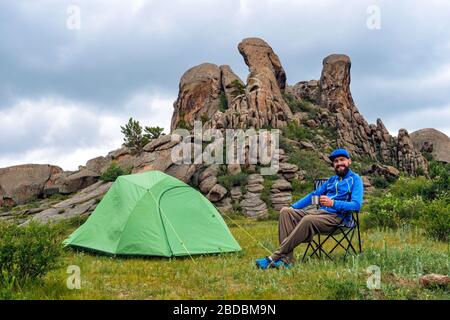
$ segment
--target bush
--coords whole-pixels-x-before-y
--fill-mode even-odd
[[[436,199],[427,204],[423,213],[420,218],[420,224],[423,228],[429,237],[438,240],[446,241],[450,241],[450,202],[448,198],[442,198],[440,199]]]
[[[315,107],[314,106],[312,102],[307,99],[297,99],[294,94],[289,93],[285,93],[284,92],[283,97],[285,101],[291,109],[292,113],[301,112],[306,112],[311,113],[310,117],[315,117],[317,112],[317,108]]]
[[[112,162],[108,168],[101,174],[100,179],[101,180],[105,182],[114,182],[119,176],[128,174],[132,173],[130,169],[126,170],[123,170],[116,162]]]
[[[263,183],[264,189],[262,190],[260,198],[265,202],[268,208],[271,208],[272,206],[272,202],[270,197],[271,193],[271,189],[275,179],[263,177],[265,178],[264,179]]]
[[[440,195],[449,196],[450,184],[450,164],[446,164],[436,161],[430,161],[430,177],[433,181],[433,187],[432,187],[434,195],[438,196]]]
[[[378,188],[383,189],[387,188],[389,185],[389,183],[385,176],[376,176],[372,179],[371,183],[374,187]]]
[[[235,79],[230,83],[230,87],[234,88],[235,96],[241,95],[245,93],[245,85],[242,84],[239,80]]]
[[[421,196],[417,196],[410,198],[402,198],[389,192],[383,196],[371,199],[366,207],[368,214],[365,221],[368,227],[386,227],[397,228],[406,225],[415,224],[415,223],[423,212],[426,204],[423,200]]]
[[[3,287],[10,287],[14,285],[21,285],[27,281],[36,279],[43,276],[58,265],[58,260],[61,254],[62,248],[59,237],[59,229],[54,226],[32,223],[24,227],[19,227],[14,224],[6,224],[4,223],[0,225],[0,285]]]
[[[290,121],[284,128],[283,126],[282,132],[285,137],[289,139],[297,141],[304,140],[310,140],[314,137],[312,131],[294,121]]]
[[[368,212],[365,222],[367,227],[388,227],[395,228],[402,227],[406,225],[414,225],[419,227],[425,231],[428,236],[434,239],[445,241],[450,240],[450,198],[449,193],[439,188],[446,182],[439,180],[441,176],[431,180],[423,177],[413,178],[400,177],[395,183],[388,188],[387,192],[377,197],[370,198],[369,202],[365,207]]]
[[[224,92],[222,91],[219,96],[219,110],[222,112],[226,112],[226,111],[228,108],[228,103],[227,98]]]
[[[241,172],[234,175],[229,174],[225,174],[218,176],[218,183],[220,184],[229,190],[233,187],[236,186],[244,186],[247,184],[248,174],[244,172]]]
[[[434,195],[433,186],[433,181],[424,177],[411,178],[405,177],[400,177],[391,188],[391,192],[400,198],[407,198],[412,197],[418,195],[426,199],[434,199],[433,193]]]

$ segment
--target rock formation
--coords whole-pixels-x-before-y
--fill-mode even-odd
[[[62,169],[56,166],[48,165],[30,164],[26,164],[0,169],[0,206],[5,205],[12,206],[28,202],[42,196],[47,192],[54,187],[57,175],[62,173]]]
[[[270,199],[274,210],[280,211],[282,207],[289,206],[292,204],[292,186],[287,180],[283,179],[278,179],[272,184],[271,188],[271,192]]]
[[[248,182],[246,188],[246,192],[243,199],[240,203],[243,213],[247,216],[255,218],[262,218],[268,216],[268,211],[266,203],[261,199],[261,194],[264,188],[263,184],[264,178],[259,174],[251,174],[248,178]]]
[[[255,38],[246,38],[238,45],[238,49],[248,67],[250,72],[248,76],[246,86],[231,69],[228,65],[219,66],[211,64],[202,64],[188,70],[181,78],[178,97],[174,104],[174,111],[172,121],[172,130],[178,127],[186,128],[193,128],[193,120],[202,120],[207,128],[259,128],[266,127],[280,128],[284,126],[288,120],[292,118],[292,114],[282,95],[284,89],[286,85],[286,75],[278,57],[267,43],[261,39]],[[218,111],[222,103],[222,110]]]
[[[386,164],[395,166],[410,174],[415,174],[419,172],[427,173],[427,163],[425,158],[411,146],[411,141],[405,128],[400,130],[397,138],[390,135],[382,121],[378,118],[376,124],[368,124],[355,105],[350,90],[350,76],[351,62],[348,56],[340,54],[332,54],[324,59],[320,81],[300,82],[293,86],[287,88],[287,92],[291,93],[301,100],[311,101],[319,107],[318,118],[306,125],[313,126],[320,125],[336,129],[336,145],[348,149],[354,156],[367,157],[375,161],[379,161]]]
[[[445,134],[435,129],[431,128],[426,128],[414,132],[410,134],[410,137],[416,150],[423,151],[429,153],[431,153],[434,159],[443,162],[450,163],[450,138]]]

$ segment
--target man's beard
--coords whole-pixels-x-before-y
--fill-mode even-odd
[[[338,168],[339,170],[341,166],[340,166],[336,168],[335,167],[335,172],[339,177],[343,177],[348,173],[349,169],[349,167],[348,166],[344,168],[346,169],[339,171]]]

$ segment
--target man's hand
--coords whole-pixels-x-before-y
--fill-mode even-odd
[[[322,206],[331,207],[333,206],[333,200],[326,196],[322,195],[321,197],[320,195],[319,201]]]

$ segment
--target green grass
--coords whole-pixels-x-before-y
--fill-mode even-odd
[[[225,217],[231,231],[243,249],[241,253],[201,256],[182,258],[116,258],[68,249],[64,251],[63,260],[59,268],[47,274],[43,279],[24,286],[13,297],[19,299],[450,299],[450,291],[444,288],[426,289],[419,285],[417,279],[419,274],[432,272],[448,274],[450,270],[449,260],[450,254],[449,244],[427,239],[419,229],[408,229],[388,230],[374,229],[363,231],[364,252],[357,256],[344,260],[341,253],[337,253],[335,262],[324,260],[312,259],[303,264],[299,263],[291,270],[257,270],[254,265],[254,259],[268,254],[255,239],[270,250],[275,249],[277,242],[277,222],[269,220],[265,221],[254,221],[235,214],[231,218],[238,223],[239,227]],[[67,268],[71,265],[78,265],[81,270],[81,290],[70,290],[66,288]],[[371,265],[378,265],[381,269],[381,290],[369,290],[366,285],[368,275],[365,270]],[[72,221],[65,225],[64,237],[76,228],[82,221]],[[305,244],[296,249],[297,258],[303,252]]]

